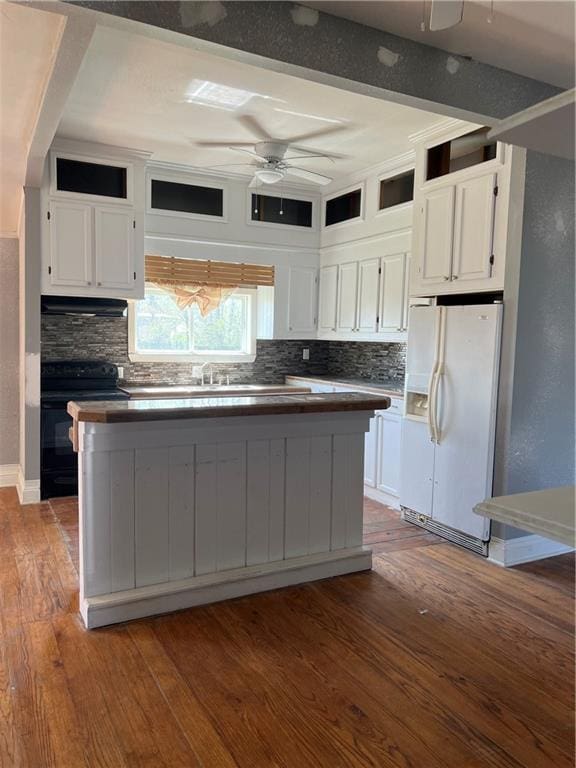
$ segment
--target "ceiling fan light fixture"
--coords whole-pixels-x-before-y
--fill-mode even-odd
[[[268,169],[264,168],[262,169],[256,169],[255,174],[256,178],[261,182],[267,184],[273,184],[278,182],[283,179],[285,174],[282,170],[272,169]]]

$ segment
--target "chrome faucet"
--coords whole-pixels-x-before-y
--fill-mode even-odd
[[[212,363],[208,362],[205,362],[201,367],[201,383],[203,387],[205,384],[205,371],[206,367],[209,367],[210,371],[210,385],[214,384],[213,383],[213,368]]]

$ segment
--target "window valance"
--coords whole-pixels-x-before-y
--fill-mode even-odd
[[[274,286],[274,266],[204,260],[187,259],[150,255],[145,255],[145,280],[154,284],[172,286],[202,285],[223,288],[235,288],[243,286]]]

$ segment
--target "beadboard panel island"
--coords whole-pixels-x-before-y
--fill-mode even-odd
[[[371,568],[371,550],[362,547],[363,472],[364,436],[374,411],[386,408],[390,402],[388,397],[355,393],[239,397],[70,403],[68,409],[74,420],[73,439],[79,454],[80,557],[80,612],[88,629],[271,589]]]

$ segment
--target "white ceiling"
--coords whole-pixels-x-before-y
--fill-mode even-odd
[[[197,146],[198,141],[254,142],[260,139],[237,119],[240,115],[254,115],[273,138],[283,140],[325,129],[335,130],[332,134],[321,138],[300,139],[297,143],[311,150],[337,153],[344,156],[332,163],[324,159],[305,160],[305,167],[338,178],[409,150],[409,134],[441,122],[444,118],[434,114],[341,91],[337,89],[209,55],[168,43],[109,28],[98,27],[69,98],[58,131],[59,136],[130,147],[153,152],[153,159],[205,167],[225,163],[250,162],[250,158],[227,148],[210,149]],[[224,92],[224,99],[237,99],[237,108],[187,100],[206,81],[248,93]],[[231,172],[252,174],[254,169],[234,167]]]
[[[63,24],[62,16],[41,12],[21,6],[2,2],[0,8],[0,234],[12,236],[16,233],[25,174],[28,148],[35,124]]]
[[[363,0],[316,0],[310,3],[305,0],[302,4],[338,16],[461,55],[471,56],[475,60],[565,88],[573,88],[575,80],[575,0],[494,0],[492,22],[488,22],[491,6],[490,0],[465,0],[463,18],[460,24],[448,30],[433,32],[420,30],[424,7],[426,19],[430,14],[430,0],[383,0],[367,2]]]

